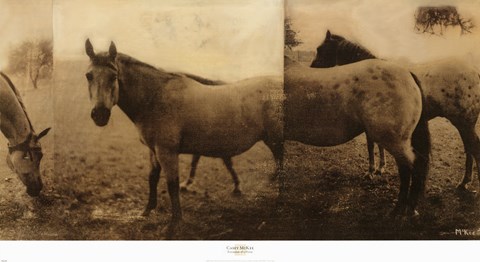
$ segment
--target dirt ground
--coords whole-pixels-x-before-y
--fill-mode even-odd
[[[277,204],[278,186],[269,179],[274,170],[273,157],[264,144],[259,143],[247,152],[234,158],[234,167],[239,175],[243,195],[237,196],[232,195],[233,185],[230,175],[219,159],[201,157],[196,180],[189,192],[182,192],[181,199],[184,219],[175,239],[262,239],[306,239],[480,239],[480,202],[473,197],[458,195],[454,189],[463,176],[465,158],[461,141],[456,130],[444,118],[430,121],[433,146],[432,152],[433,158],[425,196],[419,207],[420,215],[418,220],[410,222],[392,220],[388,215],[395,203],[398,191],[399,181],[393,159],[388,154],[386,179],[366,180],[364,174],[368,167],[367,151],[364,134],[344,145],[328,148],[319,148],[292,142],[286,144],[287,193],[284,204]],[[118,108],[113,111],[109,126],[102,128],[96,127],[89,117],[91,106],[88,100],[87,84],[84,75],[87,66],[86,62],[73,62],[57,61],[54,82],[42,82],[39,90],[19,86],[24,96],[30,114],[37,131],[51,125],[53,129],[43,142],[45,156],[42,165],[45,186],[42,197],[32,199],[26,195],[25,188],[4,162],[0,166],[0,239],[148,239],[163,239],[162,229],[167,225],[170,213],[170,204],[163,174],[159,184],[159,208],[146,218],[140,216],[146,204],[148,195],[148,151],[140,142],[134,126]],[[183,154],[180,159],[181,182],[188,176],[191,157]],[[0,142],[0,159],[6,159],[6,142],[2,135]],[[479,184],[475,173],[471,189],[477,189]],[[466,236],[457,234],[463,229],[475,235]]]

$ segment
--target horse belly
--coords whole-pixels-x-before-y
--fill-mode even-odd
[[[285,139],[297,141],[307,144],[318,146],[333,146],[345,143],[364,132],[363,125],[351,116],[346,115],[340,107],[316,103],[311,104],[307,103],[299,103],[294,101],[290,101],[286,104],[285,121]],[[291,106],[293,105],[300,105],[298,106]]]
[[[180,148],[181,153],[196,154],[213,157],[231,157],[242,153],[251,148],[254,144],[260,140],[262,133],[257,129],[242,128],[240,129],[230,126],[229,127],[225,126],[224,128],[208,129],[210,130],[199,129],[187,131],[184,132],[182,138]]]

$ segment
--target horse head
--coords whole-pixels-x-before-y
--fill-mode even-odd
[[[333,34],[333,37],[329,30],[327,30],[326,36],[322,44],[317,47],[317,51],[316,56],[311,65],[311,67],[320,68],[325,68],[332,67],[336,65],[336,56],[338,45],[338,38],[337,40]]]
[[[88,83],[90,99],[93,104],[93,107],[91,111],[91,117],[97,126],[104,126],[108,123],[110,116],[112,107],[117,104],[119,95],[118,70],[116,62],[117,52],[115,44],[112,41],[108,52],[104,53],[95,54],[93,47],[89,39],[87,39],[85,45],[86,54],[89,56],[91,63],[86,76]]]
[[[23,183],[27,188],[27,193],[31,196],[38,196],[43,187],[43,185],[40,174],[40,163],[43,156],[41,145],[39,140],[49,132],[50,128],[47,128],[38,135],[33,133],[29,134],[26,140],[16,145],[9,145],[9,152],[7,155],[7,163],[10,169],[15,172]]]

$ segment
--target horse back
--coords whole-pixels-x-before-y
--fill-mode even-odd
[[[262,140],[267,128],[271,128],[276,119],[281,122],[282,104],[282,82],[280,77],[258,77],[224,85],[210,86],[201,84],[186,77],[182,77],[171,81],[163,98],[168,97],[168,106],[163,103],[165,107],[176,108],[168,113],[168,117],[162,119],[168,119],[169,123],[162,123],[157,126],[176,128],[182,153],[188,153],[212,156],[232,156],[243,152],[253,146],[257,141]]]
[[[466,122],[458,124],[474,124],[476,121],[480,112],[480,76],[477,69],[470,63],[462,59],[454,58],[449,58],[441,60],[418,65],[413,67],[413,71],[419,77],[423,87],[427,102],[427,110],[429,119],[439,116],[445,117],[453,122],[462,121]]]
[[[329,146],[336,145],[346,142],[365,131],[375,130],[378,136],[386,136],[389,130],[401,130],[406,138],[413,130],[420,117],[421,111],[421,93],[409,71],[403,68],[388,62],[379,60],[366,60],[360,62],[338,67],[319,69],[298,65],[289,67],[285,72],[285,92],[286,96],[285,111],[285,138],[290,137],[294,140],[303,139],[303,142],[320,146]]]

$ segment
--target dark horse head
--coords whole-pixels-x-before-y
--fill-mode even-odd
[[[91,112],[91,117],[97,126],[104,126],[108,123],[110,116],[112,107],[117,104],[119,95],[118,72],[116,61],[117,52],[115,44],[112,41],[108,52],[96,54],[90,41],[87,38],[85,45],[86,53],[90,58],[91,63],[86,76],[88,82],[90,98],[94,106]]]
[[[331,34],[330,31],[327,31],[325,39],[321,45],[317,49],[317,53],[315,58],[310,67],[319,68],[324,68],[333,67],[337,65],[343,65],[360,61],[367,59],[371,59],[376,58],[368,50],[361,46],[347,40],[343,37],[338,35]]]

